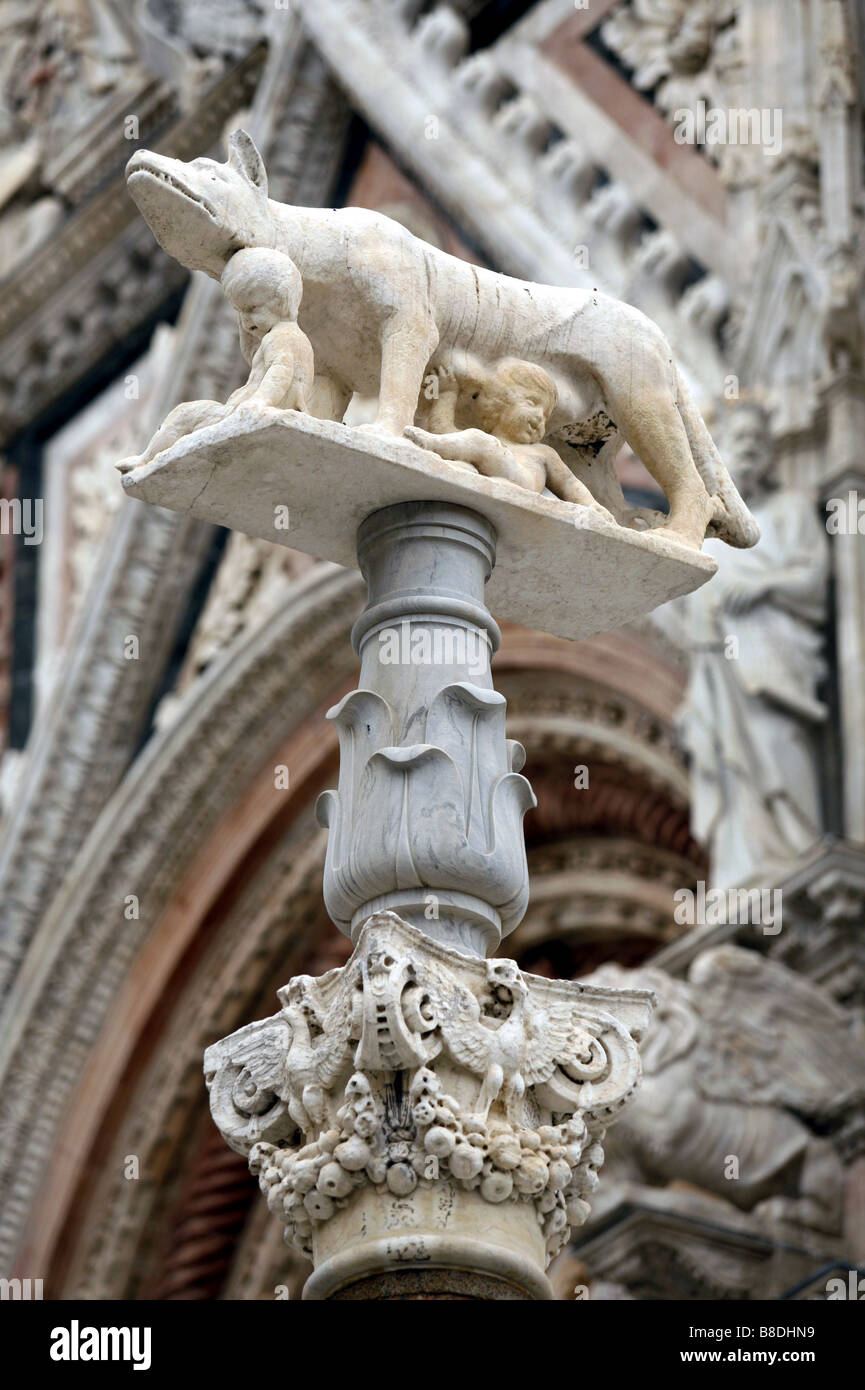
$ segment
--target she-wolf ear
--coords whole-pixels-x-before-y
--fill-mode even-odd
[[[263,160],[250,135],[241,128],[230,134],[228,162],[229,166],[235,169],[260,192],[267,194],[267,177]]]

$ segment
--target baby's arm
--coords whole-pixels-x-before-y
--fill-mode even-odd
[[[536,451],[542,459],[546,472],[547,485],[554,494],[562,500],[589,507],[612,521],[612,515],[599,503],[594,498],[588,489],[571,471],[553,448],[547,445],[539,445]]]

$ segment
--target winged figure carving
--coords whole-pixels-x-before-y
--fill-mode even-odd
[[[283,1006],[280,1014],[254,1022],[207,1048],[204,1063],[213,1116],[229,1145],[244,1155],[260,1140],[274,1142],[291,1137],[299,1129],[303,1135],[318,1132],[325,1122],[325,1093],[350,1065],[354,1030],[351,1025],[354,975],[337,968],[318,978],[300,974],[277,993]]]
[[[832,1138],[861,1124],[865,1095],[865,1048],[853,1029],[851,1016],[813,983],[754,951],[726,944],[703,952],[693,961],[687,980],[676,979],[656,967],[630,971],[607,964],[593,974],[592,982],[650,986],[659,1000],[642,1052],[644,1080],[632,1106],[610,1136],[607,1179],[614,1173],[658,1185],[681,1179],[762,1217],[785,1220],[822,1230],[838,1230],[841,1218],[842,1163]],[[737,1161],[736,1181],[728,1180],[731,1156]]]
[[[514,961],[499,959],[486,961],[486,991],[480,995],[451,977],[428,986],[445,1049],[455,1062],[483,1079],[475,1109],[479,1118],[485,1121],[492,1104],[501,1098],[508,1118],[516,1124],[520,1119],[519,1108],[527,1088],[534,1088],[539,1102],[552,1111],[612,1109],[629,1094],[630,1086],[622,1093],[621,1076],[628,1073],[635,1081],[639,1071],[637,1047],[629,1029],[598,1006],[598,1001],[574,1000],[572,984],[569,996],[556,988],[557,983],[522,973]],[[615,1074],[615,1084],[605,1090],[603,1083]],[[617,1063],[629,1063],[624,1073]]]

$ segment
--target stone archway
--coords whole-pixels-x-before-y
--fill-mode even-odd
[[[263,1206],[243,1167],[214,1147],[200,1067],[204,1047],[242,1022],[273,1012],[275,988],[300,968],[315,974],[344,958],[349,945],[328,922],[320,896],[324,838],[313,817],[314,798],[335,776],[336,744],[323,713],[355,680],[347,634],[362,597],[358,576],[321,566],[290,586],[282,613],[235,645],[204,674],[171,726],[154,739],[88,842],[71,885],[43,924],[46,933],[63,921],[63,942],[44,943],[31,969],[29,1015],[8,1055],[20,1076],[28,1048],[27,1085],[5,1099],[13,1121],[25,1136],[38,1084],[46,1086],[29,1167],[5,1178],[21,1214],[18,1264],[39,1262],[51,1297],[272,1297],[274,1285],[302,1278],[279,1240],[259,1250]],[[653,641],[625,632],[579,646],[507,627],[495,678],[509,700],[512,732],[525,743],[540,805],[527,829],[535,902],[508,949],[544,973],[553,943],[566,954],[568,974],[601,952],[621,958],[667,939],[672,882],[696,876],[699,854],[687,835],[687,787],[670,726],[682,676]],[[576,762],[589,763],[591,797],[567,797],[568,781]],[[118,941],[123,899],[137,891],[142,915]],[[77,1018],[79,1045],[60,1063],[55,1049]],[[59,1000],[69,1023],[44,1030],[44,1011]],[[273,769],[277,762],[291,767],[290,792],[275,792]]]

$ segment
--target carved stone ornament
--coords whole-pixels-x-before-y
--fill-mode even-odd
[[[317,1264],[304,1296],[324,1298],[372,1268],[411,1265],[478,1267],[529,1297],[550,1297],[542,1270],[591,1211],[587,1200],[597,1185],[605,1129],[631,1095],[640,1074],[638,1042],[650,1018],[652,994],[644,990],[611,990],[527,975],[508,959],[474,959],[433,940],[389,911],[368,919],[347,965],[317,978],[300,975],[279,991],[280,1013],[246,1026],[207,1049],[204,1063],[213,1117],[229,1146],[248,1157],[272,1212],[285,1222],[286,1238]]]
[[[815,985],[788,968],[749,950],[728,944],[699,952],[683,981],[652,965],[630,972],[608,962],[589,978],[610,987],[635,981],[654,992],[658,1004],[642,1050],[643,1078],[639,1095],[611,1145],[605,1187],[622,1176],[658,1183],[682,1180],[768,1222],[784,1222],[826,1233],[838,1232],[841,1226],[844,1179],[839,1151],[861,1122],[865,1092],[865,1049],[855,1029],[855,1019]],[[731,1182],[724,1159],[734,1154],[741,1170]]]
[[[316,1263],[307,1298],[437,1297],[550,1298],[544,1266],[588,1213],[606,1126],[636,1085],[652,994],[552,981],[522,974],[512,961],[486,958],[526,912],[529,884],[521,820],[534,799],[489,666],[501,636],[491,612],[574,639],[629,621],[709,580],[716,564],[698,552],[707,530],[740,547],[753,544],[757,534],[655,326],[628,307],[598,295],[513,281],[446,256],[385,217],[358,209],[288,208],[267,200],[265,166],[248,136],[235,132],[227,165],[138,154],[129,165],[129,188],[162,245],[186,265],[217,278],[236,315],[249,378],[226,400],[181,401],[141,453],[120,463],[127,494],[363,571],[369,599],[351,634],[360,663],[359,687],[329,712],[340,741],[339,785],[319,799],[319,820],[329,828],[323,897],[334,922],[356,945],[348,964],[317,979],[301,975],[280,992],[282,1012],[210,1046],[204,1059],[214,1117],[227,1142],[247,1156],[290,1240]],[[670,497],[670,517],[646,534],[630,526],[611,489],[597,497],[567,465],[565,451],[574,425],[582,446],[592,420],[603,433],[594,481],[610,480],[620,435],[630,440]],[[354,397],[377,397],[375,420],[350,424]]]
[[[599,292],[526,283],[467,263],[423,242],[389,217],[360,208],[329,209],[292,207],[268,199],[265,165],[248,133],[235,131],[225,165],[206,158],[186,162],[139,150],[127,165],[128,188],[163,248],[182,264],[218,279],[238,315],[242,351],[251,368],[248,382],[226,402],[184,402],[173,411],[142,454],[120,466],[134,477],[189,433],[218,430],[239,411],[288,411],[341,421],[354,395],[377,396],[375,420],[361,427],[384,439],[409,435],[418,468],[440,455],[469,479],[495,478],[519,492],[542,494],[601,517],[616,531],[623,500],[615,481],[614,459],[626,440],[668,497],[671,510],[659,529],[678,546],[698,551],[708,533],[736,546],[753,546],[759,534],[715,448],[660,329],[637,310]],[[570,440],[596,454],[590,479],[580,480],[568,463]]]

